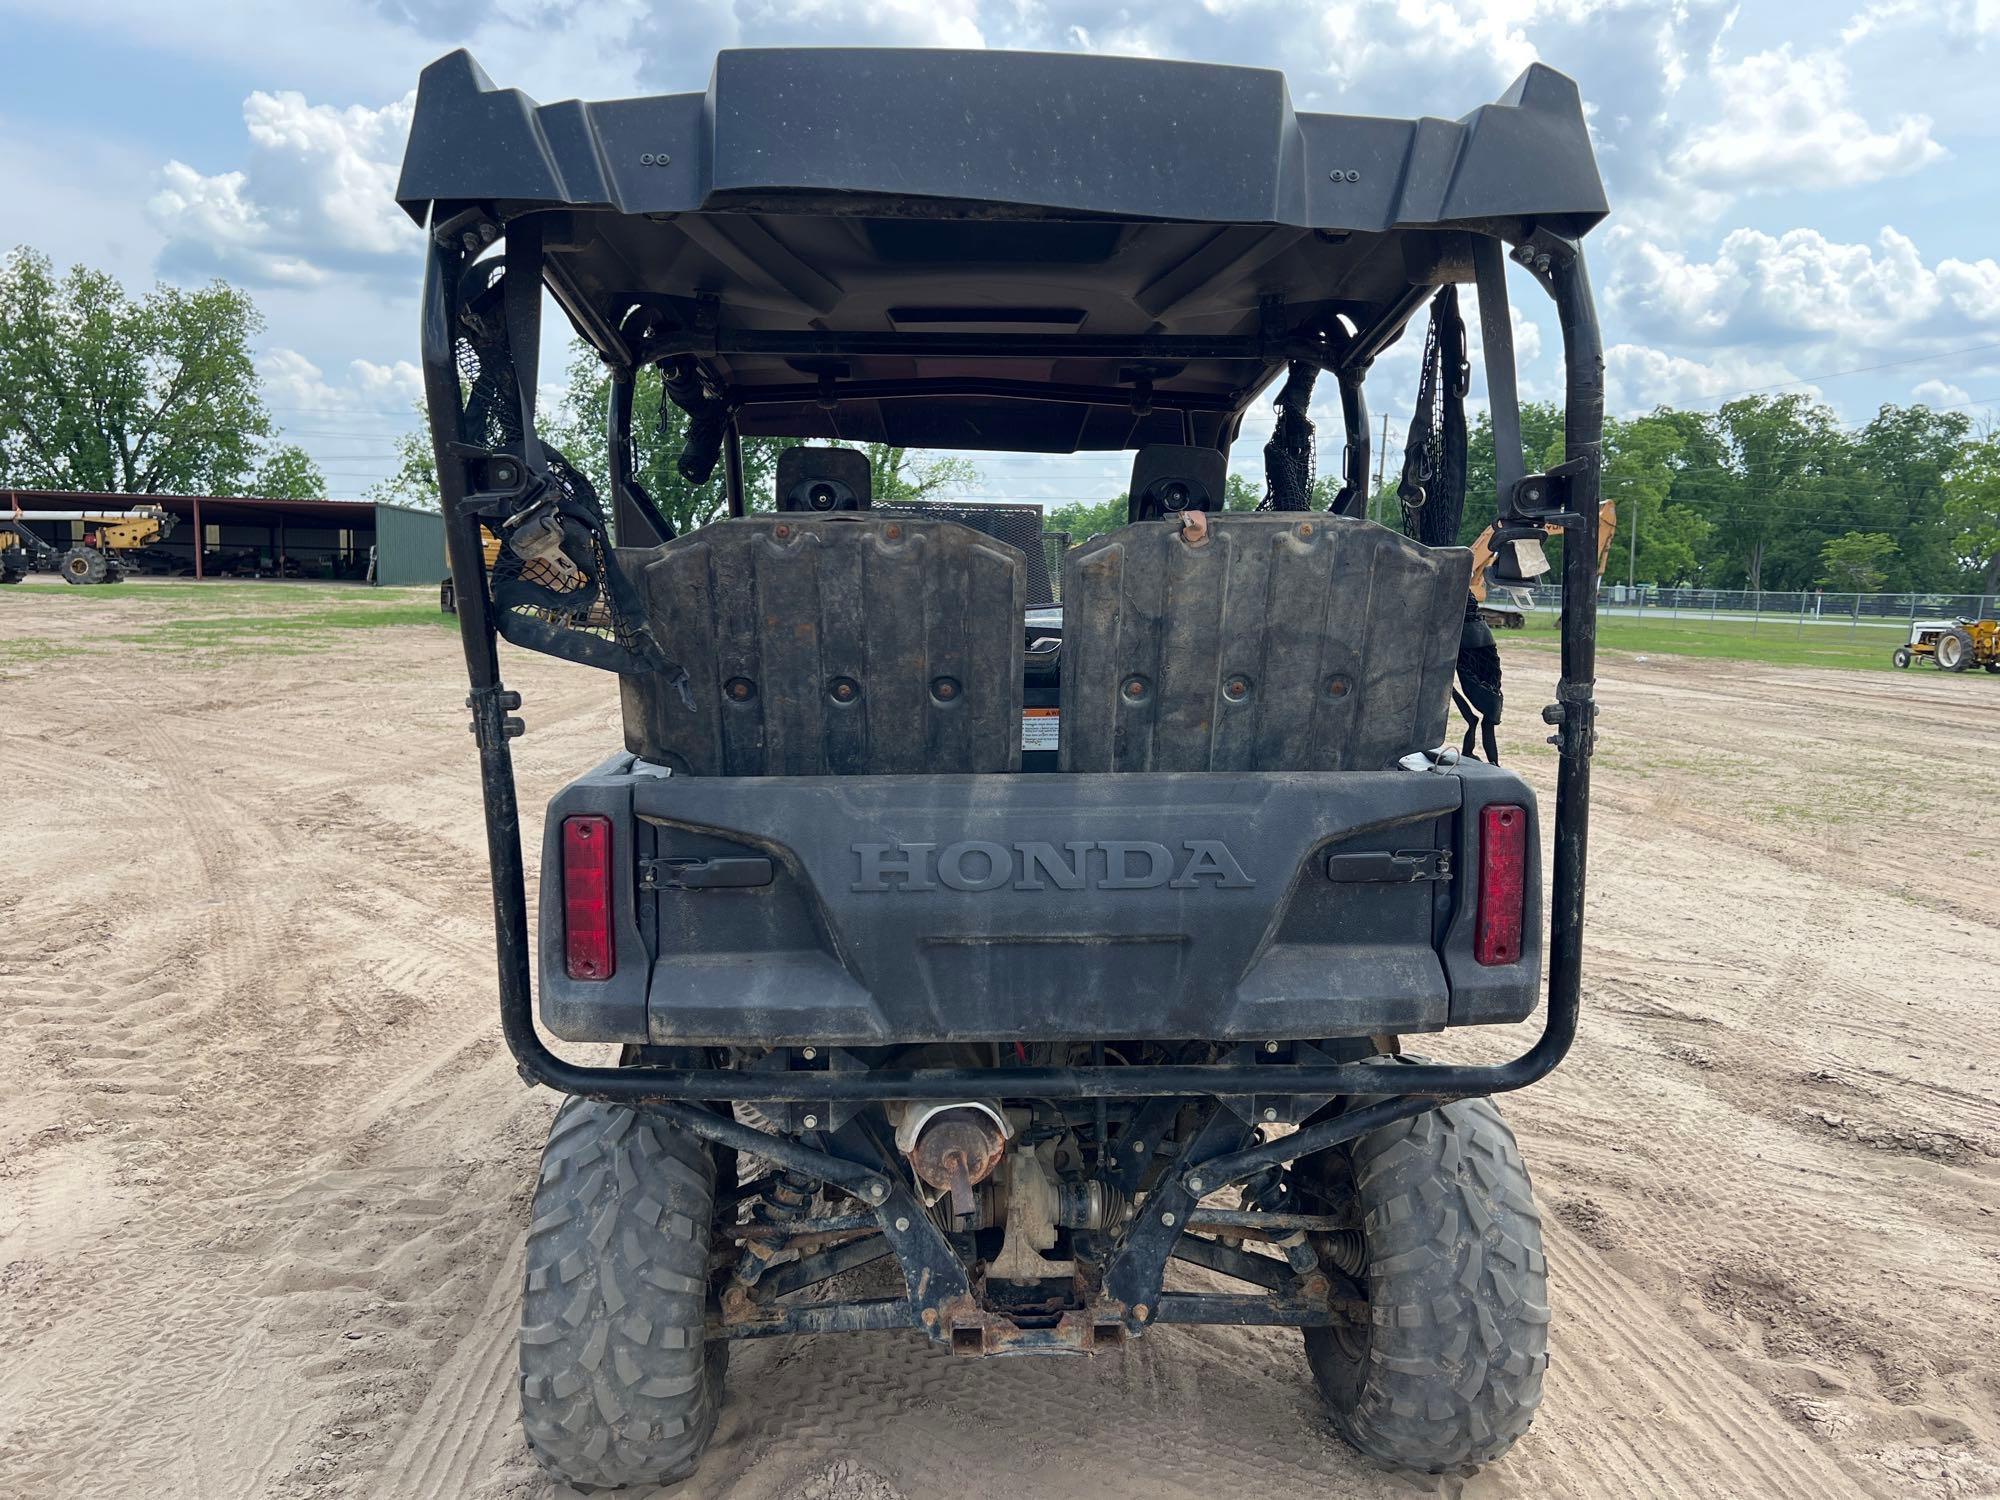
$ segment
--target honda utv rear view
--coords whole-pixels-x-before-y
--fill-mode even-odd
[[[704,94],[539,106],[454,53],[425,73],[398,196],[428,232],[422,355],[487,814],[504,1032],[526,1078],[561,1091],[529,1224],[519,1383],[526,1438],[545,1466],[580,1485],[666,1481],[691,1471],[713,1429],[735,1340],[844,1331],[926,1338],[954,1356],[1104,1353],[1170,1324],[1295,1326],[1333,1427],[1366,1456],[1425,1472],[1460,1471],[1506,1452],[1540,1401],[1549,1318],[1539,1220],[1519,1153],[1489,1096],[1540,1080],[1576,1029],[1592,715],[1602,353],[1579,241],[1605,210],[1576,87],[1542,66],[1457,123],[1296,113],[1275,71],[1077,56],[818,50],[724,52]],[[1131,453],[1124,525],[1063,548],[1031,505],[879,500],[864,445],[1037,454]],[[543,825],[539,916],[530,923],[509,742],[524,730],[495,639],[618,674],[625,744],[554,797]],[[1500,662],[1468,591],[1467,509],[1494,528],[1495,581],[1562,576],[1561,681],[1541,715],[1561,751],[1552,816],[1499,758]],[[1552,299],[1567,371],[1563,462],[1539,473],[1522,463],[1509,278]],[[611,386],[603,454],[561,454],[537,430],[544,297],[603,359]],[[727,515],[678,530],[634,475],[635,386],[655,366],[690,485],[717,473]],[[1368,519],[1370,364],[1408,335],[1414,416],[1388,526]],[[1510,1062],[1444,1065],[1405,1053],[1410,1035],[1527,1019],[1547,995],[1540,1039]],[[1477,318],[1496,482],[1466,495],[1467,321]],[[1227,456],[1273,401],[1262,504],[1228,509]],[[1337,474],[1315,479],[1314,389],[1343,433]],[[785,439],[774,480],[745,481],[744,440]],[[564,1041],[620,1044],[618,1067],[571,1063],[543,1041]]]

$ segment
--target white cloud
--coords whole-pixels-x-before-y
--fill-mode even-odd
[[[1964,336],[1967,330],[2000,328],[2000,264],[1990,258],[1970,261],[1947,258],[1929,266],[1911,238],[1885,226],[1874,245],[1836,242],[1815,229],[1795,228],[1777,236],[1745,227],[1725,235],[1713,260],[1693,260],[1679,250],[1644,241],[1633,246],[1611,289],[1611,303],[1627,318],[1658,338],[1679,342],[1730,344],[1833,340],[1867,349],[1895,346],[1917,337]]]
[[[416,365],[403,359],[384,364],[362,359],[349,361],[347,379],[337,385],[328,381],[322,368],[294,349],[279,347],[260,354],[257,363],[268,401],[286,413],[313,415],[362,415],[371,417],[397,410],[409,410],[422,393],[421,373]]]
[[[1676,173],[1699,186],[1769,191],[1846,187],[1906,174],[1942,158],[1947,152],[1931,135],[1932,121],[1924,114],[1899,115],[1886,129],[1876,129],[1851,104],[1847,66],[1830,51],[1795,56],[1790,45],[1713,65],[1709,75],[1722,102],[1719,116],[1692,134],[1674,155]]]
[[[378,109],[309,104],[299,93],[257,91],[243,105],[249,152],[245,168],[207,175],[176,159],[167,163],[148,207],[152,221],[166,238],[162,267],[187,276],[220,274],[258,286],[303,286],[321,283],[337,270],[367,274],[392,268],[404,276],[420,235],[393,203],[393,192],[414,95]]]
[[[981,7],[976,0],[745,0],[734,7],[737,21],[749,38],[777,31],[788,33],[795,44],[811,39],[840,42],[847,45],[887,45],[980,49],[988,45],[980,20]]]
[[[1778,387],[1817,398],[1821,394],[1816,386],[1799,380],[1782,362],[1752,354],[1729,351],[1701,361],[1642,345],[1618,343],[1606,350],[1607,409],[1614,415],[1637,415],[1663,404],[1683,408],[1705,408],[1736,395]]]
[[[1949,381],[1934,378],[1923,381],[1911,388],[1911,399],[1921,404],[1944,408],[1960,407],[1969,404],[1972,399],[1966,389]]]
[[[1958,39],[1985,40],[2000,39],[2000,0],[1876,0],[1850,21],[1842,31],[1842,42],[1852,46],[1890,28],[1914,25]]]

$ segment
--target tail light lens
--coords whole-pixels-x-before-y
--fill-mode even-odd
[[[616,972],[611,919],[612,889],[612,831],[610,819],[602,815],[578,815],[565,818],[562,828],[562,868],[565,923],[565,956],[567,976],[574,980],[606,981]]]
[[[1488,805],[1480,811],[1480,885],[1473,953],[1479,965],[1512,965],[1521,959],[1523,934],[1528,820],[1524,807],[1514,805]]]

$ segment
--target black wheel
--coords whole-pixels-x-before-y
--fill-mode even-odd
[[[1976,654],[1971,633],[1962,627],[1953,627],[1940,633],[1936,645],[1936,661],[1940,669],[1953,672],[1962,672],[1970,665]]]
[[[528,1445],[546,1469],[571,1484],[607,1487],[675,1482],[693,1471],[713,1431],[721,1398],[725,1345],[704,1342],[715,1165],[709,1146],[671,1125],[623,1107],[571,1098],[556,1115],[544,1153],[532,1211],[520,1337],[521,1406]]]
[[[99,584],[105,580],[109,572],[109,564],[105,554],[93,547],[77,546],[64,551],[60,560],[59,570],[66,583],[73,585]]]
[[[1907,646],[1902,646],[1895,649],[1892,655],[1892,661],[1895,667],[1902,669],[1908,669],[1912,659],[1911,653]]]
[[[1299,1164],[1300,1187],[1322,1210],[1351,1207],[1359,1227],[1317,1241],[1324,1260],[1364,1280],[1372,1314],[1367,1324],[1305,1330],[1306,1353],[1333,1426],[1359,1452],[1386,1467],[1434,1474],[1467,1472],[1506,1453],[1528,1428],[1540,1401],[1547,1354],[1549,1312],[1540,1224],[1528,1176],[1512,1134],[1489,1099],[1463,1100],[1374,1132],[1352,1144]]]

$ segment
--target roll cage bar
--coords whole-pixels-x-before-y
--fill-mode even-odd
[[[1564,528],[1560,674],[1555,701],[1541,711],[1560,755],[1554,823],[1545,1028],[1528,1050],[1500,1065],[1412,1064],[1386,1075],[1371,1063],[1259,1060],[1181,1066],[748,1072],[708,1067],[586,1067],[556,1056],[537,1033],[533,1017],[525,875],[510,740],[522,732],[520,695],[503,684],[478,517],[466,506],[489,454],[468,433],[455,341],[463,273],[500,232],[467,233],[463,213],[430,234],[422,307],[423,373],[484,794],[503,1033],[525,1079],[582,1097],[656,1109],[696,1133],[855,1190],[879,1204],[891,1187],[874,1169],[744,1127],[700,1105],[717,1102],[951,1100],[992,1095],[1046,1099],[1311,1097],[1376,1098],[1381,1102],[1312,1123],[1277,1142],[1220,1157],[1205,1172],[1212,1187],[1290,1160],[1447,1100],[1517,1090],[1546,1076],[1564,1057],[1577,1030],[1595,704],[1596,570],[1603,401],[1602,341],[1578,240],[1518,219],[1473,230],[1474,266],[1497,459],[1496,541],[1535,539]],[[1219,351],[1233,358],[1308,360],[1338,380],[1346,437],[1345,496],[1364,496],[1369,447],[1363,383],[1370,363],[1437,288],[1415,284],[1367,327],[1327,339],[1267,332],[1246,339],[732,331],[718,324],[633,348],[634,362],[733,350],[828,355],[858,351],[939,354],[968,359],[1075,349],[1161,361]],[[1521,263],[1552,298],[1564,342],[1566,461],[1545,475],[1524,472],[1503,254]],[[629,492],[633,364],[614,363],[609,437],[616,516],[642,537],[661,534]],[[506,224],[505,264],[515,291],[544,284],[540,229],[532,212]],[[531,372],[539,342],[540,294],[507,297],[512,354]],[[739,441],[732,420],[723,449],[730,513],[744,510]],[[519,381],[526,464],[536,466],[533,378]],[[1009,382],[965,378],[949,388],[1006,400]]]

